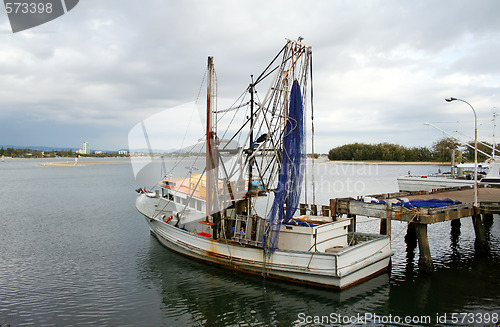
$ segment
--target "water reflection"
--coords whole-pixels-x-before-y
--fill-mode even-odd
[[[396,252],[393,261],[392,275],[385,274],[345,291],[333,291],[286,283],[238,273],[207,265],[176,254],[164,248],[151,236],[149,251],[142,274],[144,278],[156,284],[161,295],[161,309],[167,324],[178,325],[228,326],[235,325],[268,326],[309,325],[304,321],[308,317],[324,317],[327,321],[316,325],[337,325],[333,319],[340,316],[352,317],[357,315],[374,314],[382,317],[391,315],[404,317],[409,316],[427,317],[432,322],[436,322],[436,316],[456,312],[493,312],[498,309],[500,282],[497,275],[500,270],[500,256],[494,251],[485,257],[479,257],[474,254],[474,233],[471,221],[464,221],[460,229],[455,226],[450,228],[450,224],[438,224],[428,230],[436,269],[430,273],[424,273],[418,269],[418,247],[413,243],[406,244],[402,237],[394,242],[393,246]],[[499,230],[499,223],[494,223],[490,230],[490,241],[498,243],[498,236],[491,232]],[[439,325],[453,325],[451,320]]]
[[[167,323],[191,325],[201,324],[205,326],[240,325],[301,325],[301,316],[320,316],[333,314],[348,315],[355,313],[380,311],[388,300],[389,290],[389,274],[384,274],[359,285],[343,291],[326,290],[265,279],[260,277],[242,274],[203,264],[170,252],[152,239],[147,269],[144,273],[145,277],[155,281],[161,289],[163,309]]]

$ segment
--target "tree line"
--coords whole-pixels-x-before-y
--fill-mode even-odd
[[[474,162],[474,145],[472,142],[472,148],[462,145],[452,138],[443,138],[433,143],[432,147],[405,147],[397,144],[385,143],[374,144],[356,143],[348,144],[333,148],[329,151],[328,156],[329,160],[346,160],[369,161],[398,161],[402,162],[409,161],[434,161],[436,162],[451,161],[452,151],[456,150],[456,162]],[[493,151],[483,144],[478,143],[478,149],[486,153],[490,153]],[[485,161],[488,157],[478,152],[478,161]]]
[[[85,157],[122,157],[128,155],[122,155],[114,152],[110,153],[86,154],[80,154],[75,152],[71,149],[67,150],[61,150],[43,151],[35,150],[28,148],[23,149],[8,147],[7,148],[1,147],[0,150],[0,156],[3,156],[15,158],[44,158],[67,157],[78,157],[76,156]]]

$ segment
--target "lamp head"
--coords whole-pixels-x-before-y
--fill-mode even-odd
[[[445,101],[450,102],[456,100],[457,100],[457,99],[453,97],[448,97],[450,98],[446,98]]]

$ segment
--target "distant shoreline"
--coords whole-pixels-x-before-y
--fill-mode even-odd
[[[452,162],[430,162],[426,161],[418,162],[410,162],[388,161],[363,161],[341,160],[335,160],[333,161],[320,161],[323,162],[333,163],[340,164],[368,164],[389,165],[433,165],[450,166]]]

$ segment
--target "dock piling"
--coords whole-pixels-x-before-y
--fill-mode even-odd
[[[404,239],[406,244],[407,244],[407,250],[409,250],[413,251],[417,245],[417,238],[416,234],[415,227],[414,223],[409,223],[407,227],[407,232]]]
[[[493,224],[493,214],[489,213],[483,213],[482,215],[482,219],[484,226],[488,228],[492,226]]]
[[[357,232],[356,231],[356,219],[357,221],[356,215],[348,214],[347,217],[352,219],[350,225],[348,227],[348,232],[353,233]]]
[[[451,227],[452,233],[460,233],[461,223],[460,219],[453,219],[455,220],[451,220]]]
[[[381,218],[380,225],[380,234],[383,235],[391,235],[391,227],[392,207],[392,203],[389,201],[387,201],[386,206],[387,210],[386,214],[386,218]]]
[[[321,208],[322,216],[327,217],[331,216],[330,211],[330,206],[328,206],[322,205]]]
[[[317,209],[317,205],[315,204],[311,204],[311,213],[313,216],[317,216],[318,212]]]
[[[461,232],[461,219],[454,219],[456,220],[451,220],[451,244],[453,248],[456,248],[458,244],[459,239]]]
[[[472,219],[474,227],[476,237],[475,244],[476,253],[480,255],[485,254],[489,252],[489,248],[488,243],[486,239],[485,230],[481,217],[479,210],[475,210],[474,215],[473,213]]]
[[[299,205],[299,209],[300,215],[306,215],[308,207],[308,205],[303,203],[300,203]]]
[[[419,267],[425,272],[429,272],[433,270],[433,263],[431,255],[427,232],[427,224],[423,224],[415,223],[414,225],[419,247]]]
[[[331,199],[329,200],[330,214],[331,216],[333,221],[336,221],[337,219],[337,200],[335,199]]]

